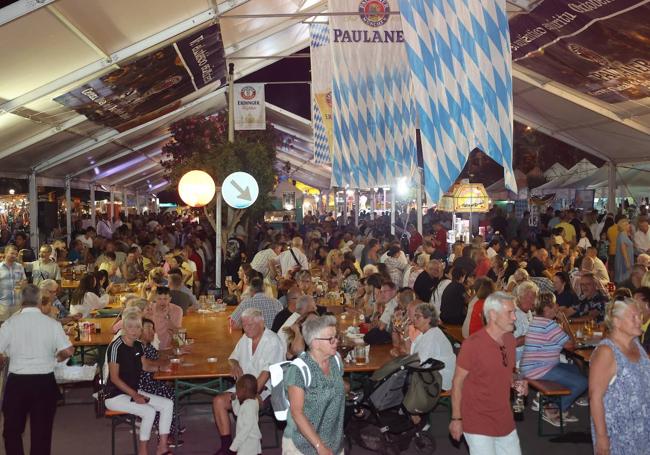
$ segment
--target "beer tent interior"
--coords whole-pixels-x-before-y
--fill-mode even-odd
[[[123,192],[146,194],[160,191],[169,185],[160,163],[162,145],[169,140],[169,125],[175,120],[192,115],[209,115],[226,109],[226,90],[218,81],[181,99],[178,107],[166,114],[122,132],[98,124],[54,101],[56,97],[117,68],[120,64],[151,52],[218,21],[221,28],[226,60],[235,62],[235,80],[244,77],[309,46],[308,21],[326,21],[327,0],[141,0],[137,2],[122,0],[41,0],[17,0],[0,9],[0,58],[3,63],[0,73],[0,176],[25,178],[32,176],[38,185],[62,185],[67,178],[73,187],[86,188],[91,184],[112,188],[119,194]],[[514,63],[513,67],[514,115],[516,120],[616,165],[647,160],[650,155],[650,98],[609,104],[578,92]],[[267,106],[267,118],[283,134],[292,138],[278,145],[278,170],[287,162],[291,163],[292,177],[318,188],[328,188],[331,167],[314,163],[311,122],[274,106]],[[524,14],[539,1],[507,0],[509,15]]]

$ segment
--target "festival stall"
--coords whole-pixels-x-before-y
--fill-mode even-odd
[[[438,210],[445,211],[453,213],[452,229],[448,230],[448,243],[452,244],[460,240],[468,244],[472,236],[472,215],[476,213],[485,213],[489,211],[491,201],[487,193],[483,184],[464,181],[455,185],[449,193],[443,196],[438,206]],[[457,216],[457,214],[468,214],[467,220],[462,216]],[[479,234],[485,237],[485,233],[479,227]]]

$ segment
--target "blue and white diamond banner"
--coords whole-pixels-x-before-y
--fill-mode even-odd
[[[316,164],[331,164],[331,148],[333,131],[332,118],[332,56],[329,39],[329,25],[319,23],[310,25],[310,49],[312,84],[312,121],[314,136],[314,160]]]
[[[512,168],[513,108],[510,43],[505,0],[398,0],[412,77],[422,141],[426,193],[429,201],[437,203],[459,176],[471,151],[477,147],[503,166],[506,187],[516,192],[516,184]]]
[[[416,144],[415,121],[416,113],[411,86],[411,76],[405,47],[400,16],[389,13],[397,11],[397,0],[329,0],[329,12],[360,11],[356,16],[330,16],[330,42],[333,58],[333,126],[334,134],[332,152],[332,186],[362,188],[394,185],[399,177],[412,178],[416,168]]]

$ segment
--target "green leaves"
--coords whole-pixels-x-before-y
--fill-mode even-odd
[[[270,204],[269,193],[274,189],[277,134],[270,124],[265,131],[241,131],[235,133],[235,141],[231,144],[227,139],[227,117],[221,113],[207,117],[189,117],[173,123],[170,128],[173,140],[163,147],[165,158],[163,164],[169,177],[175,186],[181,177],[187,172],[194,169],[204,170],[214,178],[216,184],[220,185],[227,175],[236,171],[244,171],[254,176],[258,183],[260,190],[259,198],[247,212],[254,217],[261,214]]]

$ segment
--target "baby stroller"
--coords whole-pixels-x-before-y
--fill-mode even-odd
[[[355,443],[367,449],[386,455],[398,454],[408,449],[412,440],[420,453],[433,453],[436,447],[435,441],[427,430],[427,415],[436,406],[441,390],[441,377],[438,371],[444,367],[444,363],[433,359],[428,360],[421,365],[418,354],[396,358],[374,373],[366,384],[362,392],[352,392],[348,398],[346,417],[346,434],[350,443]],[[412,414],[421,415],[421,422],[416,425],[411,418]]]

